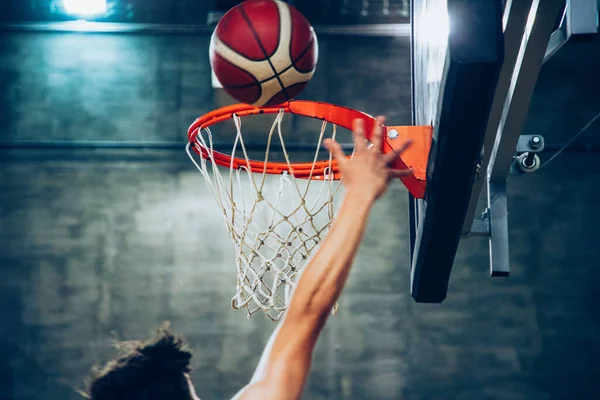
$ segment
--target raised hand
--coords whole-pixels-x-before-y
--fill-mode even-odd
[[[332,154],[337,162],[343,177],[343,183],[349,193],[362,196],[368,201],[373,201],[380,197],[386,190],[391,179],[413,174],[411,170],[400,170],[391,168],[390,166],[412,143],[408,141],[396,150],[387,154],[381,154],[384,117],[377,117],[371,137],[372,146],[367,146],[364,131],[364,123],[362,119],[353,120],[353,130],[355,142],[355,151],[352,158],[346,158],[341,146],[334,140],[330,139],[324,140],[323,144]]]

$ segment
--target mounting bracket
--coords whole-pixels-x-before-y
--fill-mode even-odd
[[[506,182],[491,182],[487,179],[488,206],[479,218],[474,219],[469,236],[489,237],[490,275],[494,277],[504,277],[509,276],[509,257],[508,224],[507,195]],[[521,172],[532,172],[538,169],[540,164],[537,154],[543,150],[545,145],[544,138],[539,135],[521,135],[518,139],[516,152],[521,154],[514,156],[514,170]]]

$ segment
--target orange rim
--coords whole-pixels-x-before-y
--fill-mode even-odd
[[[323,120],[352,131],[352,124],[355,119],[363,119],[367,139],[369,140],[376,119],[368,114],[352,109],[327,103],[297,100],[270,107],[256,107],[245,104],[237,104],[220,108],[204,115],[194,121],[188,130],[188,140],[193,145],[194,151],[204,158],[208,158],[210,150],[196,140],[199,133],[203,129],[232,118],[234,114],[239,117],[262,114],[276,114],[282,109],[287,113]],[[256,173],[279,174],[286,171],[298,178],[306,178],[320,180],[325,178],[332,179],[341,179],[341,174],[335,160],[322,160],[314,162],[287,163],[252,160],[247,161],[243,158],[235,157],[213,150],[212,153],[216,164],[229,168],[247,168]],[[388,153],[392,149],[384,145],[383,151]]]

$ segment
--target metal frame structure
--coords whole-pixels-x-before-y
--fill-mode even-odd
[[[489,242],[490,264],[490,276],[495,277],[508,276],[510,272],[509,253],[508,226],[507,182],[509,174],[517,168],[520,172],[533,172],[539,167],[539,158],[534,154],[544,149],[543,137],[537,136],[527,137],[520,134],[526,117],[533,92],[542,65],[566,43],[570,36],[570,32],[565,22],[569,6],[565,8],[563,0],[517,0],[507,2],[504,16],[506,53],[505,60],[496,92],[487,128],[485,141],[479,168],[485,172],[484,178],[474,184],[462,234],[466,236],[487,236]],[[475,217],[476,210],[481,191],[485,185],[487,195],[487,208],[480,218]],[[555,23],[562,11],[563,15],[559,28],[554,31]],[[515,152],[522,152],[523,156],[515,157]]]
[[[504,115],[504,107],[522,43],[522,39],[529,14],[533,4],[532,0],[514,1],[510,0],[506,5],[504,19],[505,41],[506,50],[505,61],[496,92],[493,106],[490,114],[482,156],[479,166],[480,170],[487,170],[489,163],[491,152],[484,150],[494,148],[496,136],[504,134],[499,132],[501,121],[504,117],[514,118],[514,114],[510,117]],[[565,5],[559,27],[550,35],[542,63],[547,61],[568,42],[573,34],[581,34],[594,33],[598,30],[596,18],[598,11],[598,5],[595,0],[568,0]],[[475,236],[482,235],[481,226],[482,221],[475,216],[479,196],[484,184],[488,182],[477,179],[474,184],[472,194],[463,229],[463,236]],[[509,161],[514,153],[509,146],[496,156]],[[524,152],[531,153],[544,151],[545,145],[540,147],[532,148],[517,148],[517,152]],[[530,172],[538,168],[520,169],[521,172]],[[545,37],[540,39],[545,43]],[[537,80],[537,74],[532,78]],[[520,112],[526,113],[527,109]],[[551,23],[550,19],[545,23]],[[484,233],[488,236],[489,232]],[[542,42],[539,46],[543,46]]]
[[[460,194],[444,191],[443,185],[431,178],[442,169],[455,167],[451,163],[443,164],[436,155],[430,160],[427,193],[424,202],[411,198],[410,212],[411,228],[412,294],[417,302],[442,302],[446,296],[451,269],[460,237],[485,236],[489,239],[490,276],[509,276],[508,209],[506,185],[509,174],[517,168],[522,172],[535,171],[539,166],[539,159],[536,154],[544,149],[543,137],[538,136],[524,137],[521,132],[541,67],[570,37],[568,21],[569,12],[563,0],[507,0],[501,22],[504,36],[503,62],[493,89],[485,122],[477,127],[482,131],[478,148],[464,146],[460,139],[454,139],[453,144],[469,157],[477,153],[476,159],[462,165],[464,169],[456,177],[472,179],[468,186],[451,176],[455,191],[468,190],[467,201],[459,203]],[[443,124],[443,117],[452,111],[452,119],[474,118],[461,114],[459,107],[450,107],[445,100],[454,91],[447,89],[457,83],[449,80],[447,71],[452,68],[452,56],[450,47],[445,68],[446,73],[441,83],[440,100],[434,132],[439,136],[453,134]],[[452,246],[437,248],[433,224],[442,225],[442,220],[445,227],[438,230]],[[485,185],[487,195],[487,208],[480,218],[475,215],[481,192]],[[446,207],[445,214],[441,215],[443,206],[436,205],[436,198],[441,200],[443,194],[445,203],[450,203],[453,209]],[[433,138],[440,151],[456,151],[448,142],[443,150],[439,139]],[[478,87],[474,93],[481,99],[486,88]],[[480,139],[475,132],[469,132],[468,138],[476,142]],[[563,15],[561,26],[553,31],[562,11]],[[474,94],[467,84],[461,90]],[[515,157],[516,151],[523,152],[523,156]],[[427,230],[429,215],[433,221]],[[448,0],[450,14],[453,0]],[[444,253],[445,258],[440,257],[440,252]],[[454,226],[459,221],[460,226]]]
[[[595,34],[598,33],[598,17],[599,5],[597,0],[567,0],[567,6],[565,16],[565,23],[568,34],[568,36],[575,35]]]
[[[549,41],[544,58],[544,63],[560,50],[570,39],[571,33],[568,27],[567,20],[567,16],[569,9],[569,4],[567,1],[559,27],[552,34]]]

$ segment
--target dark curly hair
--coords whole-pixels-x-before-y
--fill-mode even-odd
[[[95,368],[88,381],[87,390],[81,393],[92,400],[188,400],[192,399],[186,373],[190,372],[190,360],[193,355],[182,338],[169,332],[169,327],[167,322],[159,328],[154,337],[148,340],[119,342],[114,344],[119,353],[116,358],[110,361],[102,368]]]

